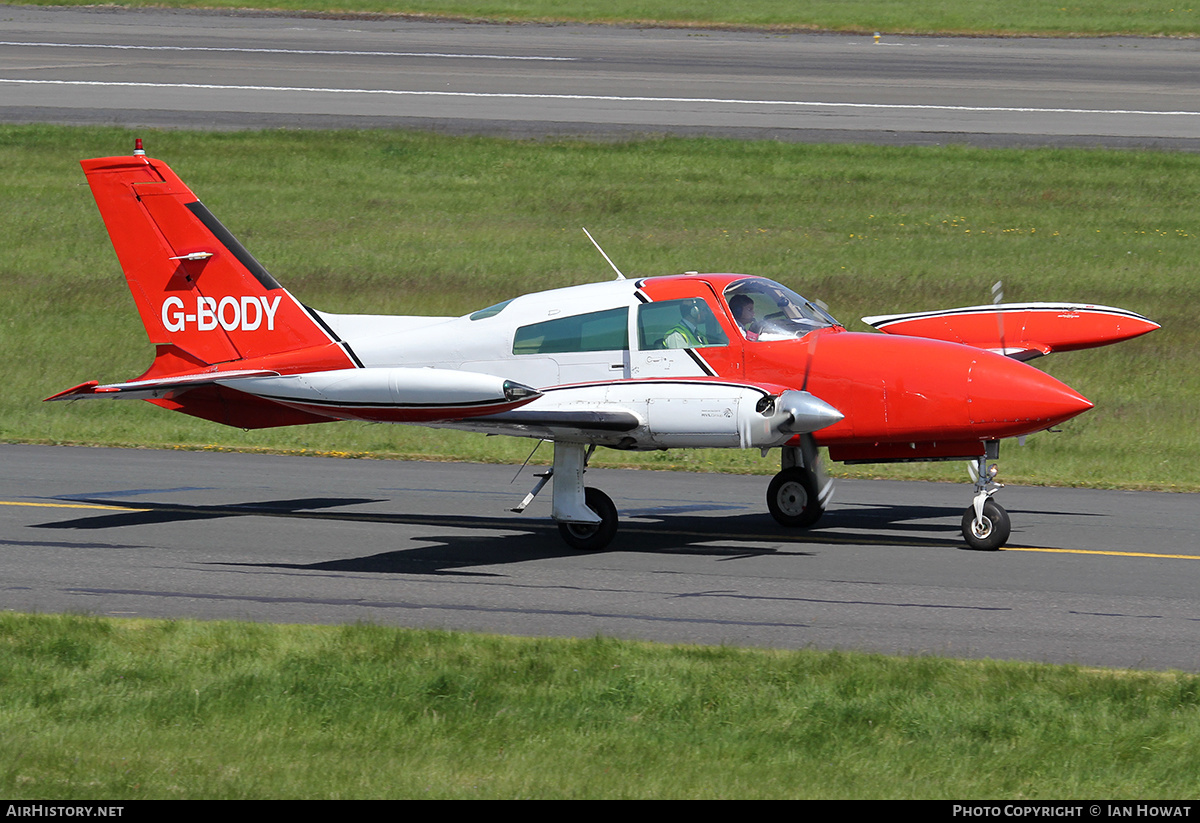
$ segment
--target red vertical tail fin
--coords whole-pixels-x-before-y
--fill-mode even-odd
[[[323,352],[322,361],[329,357],[338,342],[326,327],[275,280],[163,162],[136,153],[130,156],[89,159],[81,162],[150,340],[159,348],[155,364],[147,374],[161,374],[309,349]],[[343,352],[338,352],[347,365],[353,365]]]

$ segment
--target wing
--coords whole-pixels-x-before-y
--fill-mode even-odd
[[[1136,337],[1158,329],[1159,325],[1134,312],[1106,306],[1064,303],[1024,303],[987,305],[918,313],[863,317],[863,321],[885,333],[928,338],[953,342],[988,350],[1021,360],[1028,360],[1053,352],[1079,350],[1107,345]]]

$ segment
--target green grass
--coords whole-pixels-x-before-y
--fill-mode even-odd
[[[1159,332],[1115,347],[1055,356],[1037,362],[1093,400],[1098,408],[1052,433],[1004,449],[1001,478],[1013,482],[1194,490],[1200,488],[1200,334],[1194,317],[1200,290],[1194,271],[1200,245],[1191,212],[1200,158],[1191,154],[1120,151],[831,146],[696,139],[650,139],[606,144],[448,137],[392,132],[144,132],[150,153],[167,161],[274,274],[306,303],[333,312],[461,314],[520,293],[610,278],[611,272],[578,228],[586,224],[625,273],[639,276],[697,270],[765,274],[825,303],[849,328],[862,330],[861,315],[977,304],[989,300],[991,283],[1003,278],[1007,300],[1077,300],[1132,308],[1164,325]],[[77,159],[129,151],[132,131],[32,126],[0,128],[0,227],[8,245],[0,259],[0,342],[7,354],[6,390],[0,400],[0,441],[262,449],[500,461],[521,461],[532,443],[407,427],[331,424],[244,433],[135,402],[42,403],[40,399],[86,379],[125,380],[141,374],[152,357]],[[755,452],[685,450],[641,456],[607,451],[600,464],[770,472],[776,467]],[[962,480],[961,466],[936,464],[881,469],[872,473]]]
[[[865,33],[1032,34],[1062,36],[1129,34],[1148,36],[1195,36],[1200,30],[1200,8],[1190,2],[1176,3],[1165,0],[1132,4],[1119,0],[1090,0],[1086,2],[1050,3],[1039,0],[981,0],[971,3],[947,0],[873,0],[869,2],[838,0],[748,0],[724,3],[717,0],[568,0],[322,0],[137,0],[119,5],[136,6],[208,8],[254,8],[335,13],[406,14],[474,20],[659,24],[672,26],[756,28],[780,31],[814,30]],[[55,0],[52,5],[88,5],[92,0]]]
[[[9,615],[0,615],[0,790],[10,800],[53,798],[57,801],[159,798],[1016,798],[1027,800],[1087,798],[1194,798],[1200,790],[1200,677],[1178,673],[1145,673],[985,661],[971,662],[844,653],[666,646],[611,640],[526,639],[363,626],[311,627]]]

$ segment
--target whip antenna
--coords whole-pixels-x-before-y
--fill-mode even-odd
[[[613,262],[586,228],[587,227],[581,227],[584,233],[616,273],[617,275],[617,279],[622,280],[626,279],[622,272],[617,268]]]

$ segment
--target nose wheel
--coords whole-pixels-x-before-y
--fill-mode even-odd
[[[995,551],[1004,546],[1011,534],[1011,522],[1008,514],[1003,507],[989,499],[985,501],[982,513],[977,516],[973,505],[964,512],[962,520],[962,531],[964,538],[971,549],[983,551]]]
[[[995,464],[988,466],[985,457],[980,457],[975,464],[968,464],[975,482],[975,494],[972,504],[963,514],[961,525],[964,539],[971,549],[983,551],[996,551],[1005,545],[1011,533],[1011,522],[1007,511],[991,498],[1003,485],[994,481],[998,470]]]

